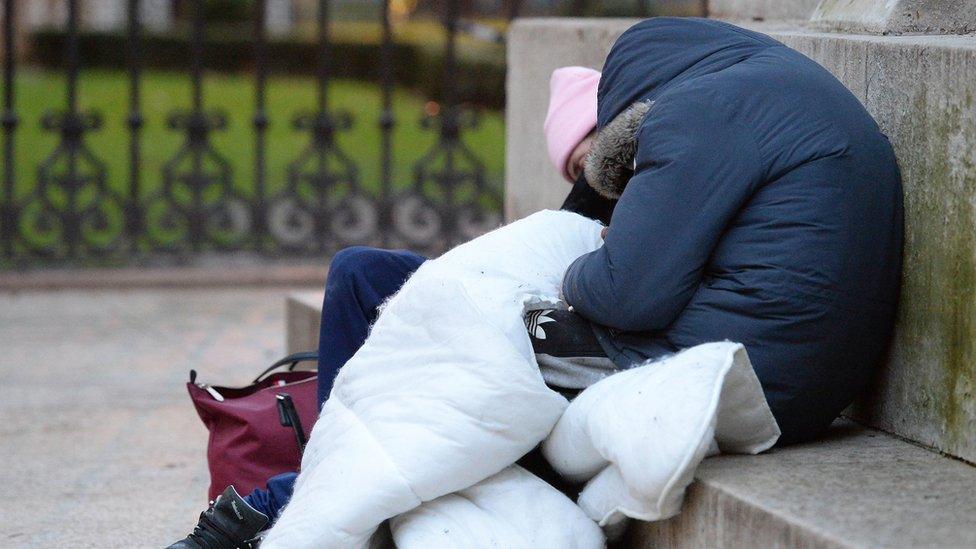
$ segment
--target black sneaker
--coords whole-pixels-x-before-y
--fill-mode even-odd
[[[231,485],[215,500],[207,510],[201,513],[198,524],[186,538],[171,545],[166,549],[250,549],[257,548],[260,542],[258,534],[268,526],[269,520],[267,516],[250,506]]]

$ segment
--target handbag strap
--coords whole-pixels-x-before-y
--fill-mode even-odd
[[[292,371],[299,362],[318,361],[318,351],[305,351],[291,354],[279,360],[270,366],[255,378],[252,384],[256,384],[263,380],[268,375],[282,366],[288,365],[288,371]]]

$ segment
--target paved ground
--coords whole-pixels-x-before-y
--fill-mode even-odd
[[[201,379],[231,384],[247,382],[260,368],[281,354],[284,346],[284,300],[290,289],[209,289],[183,290],[78,291],[0,294],[0,509],[0,547],[161,547],[184,534],[206,503],[205,430],[195,415],[184,386],[190,367],[199,370]]]

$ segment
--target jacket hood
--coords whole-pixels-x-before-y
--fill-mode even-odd
[[[696,18],[653,18],[634,25],[618,38],[607,57],[598,89],[598,135],[585,165],[588,182],[600,193],[611,198],[618,198],[630,175],[636,149],[636,134],[652,103],[664,93],[687,81],[723,70],[778,42],[766,36],[719,21]]]
[[[685,81],[723,70],[778,42],[766,36],[719,21],[696,18],[653,18],[634,25],[618,38],[607,57],[598,89],[598,129],[602,128],[635,102],[655,99],[665,91]]]

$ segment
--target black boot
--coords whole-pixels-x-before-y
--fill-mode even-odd
[[[268,526],[269,518],[252,507],[237,493],[234,487],[230,485],[200,516],[198,524],[186,538],[171,545],[166,549],[251,549],[259,546],[258,534]]]

